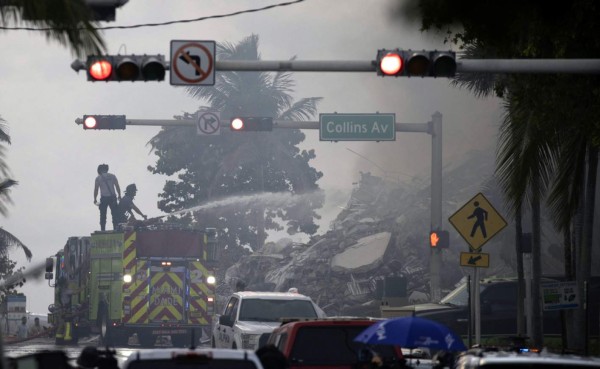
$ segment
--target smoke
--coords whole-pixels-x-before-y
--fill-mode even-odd
[[[279,193],[266,192],[249,195],[237,196],[228,197],[171,213],[164,216],[181,214],[189,212],[200,212],[217,208],[221,208],[233,206],[243,206],[250,207],[258,205],[261,205],[273,207],[293,205],[315,198],[322,196],[322,192],[321,190],[303,194],[294,194],[287,192],[277,192]]]

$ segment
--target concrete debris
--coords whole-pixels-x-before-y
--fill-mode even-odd
[[[314,236],[311,243],[306,245],[295,244],[287,238],[266,246],[255,256],[244,257],[226,271],[225,282],[230,286],[218,288],[221,293],[229,293],[240,280],[246,290],[264,290],[285,291],[296,286],[300,292],[312,297],[328,315],[348,315],[379,316],[382,299],[391,298],[412,303],[430,302],[429,277],[429,257],[431,252],[428,242],[431,221],[430,204],[430,187],[427,181],[414,181],[407,183],[392,183],[368,173],[361,173],[361,179],[348,202],[325,234]],[[498,186],[489,185],[493,182],[493,155],[489,153],[475,152],[459,165],[448,165],[444,173],[443,228],[450,231],[450,248],[442,251],[442,282],[443,295],[453,289],[455,283],[472,272],[472,268],[460,267],[460,252],[469,252],[468,245],[446,219],[479,191],[500,198]],[[507,216],[510,225],[487,243],[482,251],[490,254],[490,268],[481,268],[481,277],[515,275],[514,225]],[[544,253],[543,273],[561,272],[562,264],[553,259],[550,253]],[[386,279],[406,281],[401,287],[382,283]],[[500,214],[507,214],[500,204],[495,204]],[[550,230],[544,226],[544,235],[552,236]]]

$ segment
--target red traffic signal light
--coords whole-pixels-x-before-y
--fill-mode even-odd
[[[377,63],[377,74],[381,76],[434,77],[453,77],[456,72],[456,57],[455,52],[449,51],[428,51],[398,50],[400,49],[390,50],[383,49],[378,51],[376,63]]]
[[[440,249],[449,247],[449,232],[444,230],[435,230],[430,232],[429,239],[429,243],[431,248],[440,248]]]
[[[88,62],[88,76],[93,80],[98,81],[102,81],[107,80],[111,77],[112,73],[112,66],[111,62],[107,59],[99,59]]]
[[[231,131],[237,132],[248,131],[272,131],[273,127],[273,117],[236,117],[231,119],[230,126]]]
[[[125,115],[84,115],[82,121],[77,121],[78,123],[82,123],[84,130],[92,129],[95,130],[103,130],[126,129],[126,119]]]
[[[167,66],[163,55],[108,55],[106,56],[89,56],[86,64],[88,81],[164,81]]]
[[[381,54],[378,59],[378,69],[382,75],[394,76],[399,74],[403,71],[404,65],[403,55],[399,52],[389,51],[390,52],[384,50]]]

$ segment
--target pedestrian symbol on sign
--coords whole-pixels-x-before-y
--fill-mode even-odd
[[[499,232],[508,225],[506,222],[490,202],[485,197],[483,194],[479,193],[468,201],[448,219],[449,221],[468,244],[470,247],[471,251],[479,249]]]
[[[487,235],[485,223],[488,219],[488,212],[484,209],[479,206],[479,202],[475,201],[473,204],[475,208],[472,214],[466,218],[468,219],[477,218],[472,228],[470,235],[473,238],[477,229],[479,227],[484,238],[487,238]]]

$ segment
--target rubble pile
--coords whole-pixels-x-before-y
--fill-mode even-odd
[[[406,301],[410,303],[429,302],[429,254],[428,237],[430,229],[430,189],[429,180],[400,183],[390,182],[369,173],[361,173],[361,180],[353,191],[345,209],[341,211],[325,234],[313,237],[309,244],[297,244],[288,239],[265,245],[262,249],[244,258],[227,270],[224,281],[233,289],[284,291],[297,286],[299,292],[310,296],[330,315],[361,315],[378,316],[381,300],[380,281],[390,277],[404,277],[406,281]],[[484,192],[484,182],[490,178],[493,170],[493,156],[475,152],[466,162],[454,168],[447,168],[444,173],[443,206],[443,227],[450,231],[450,248],[443,251],[441,284],[444,291],[449,291],[465,275],[471,273],[471,268],[460,268],[460,252],[469,252],[468,245],[446,220],[479,191],[496,200],[496,190],[488,186]],[[514,228],[510,226],[485,245],[485,252],[490,254],[490,267],[481,271],[483,276],[500,276],[515,275]]]

